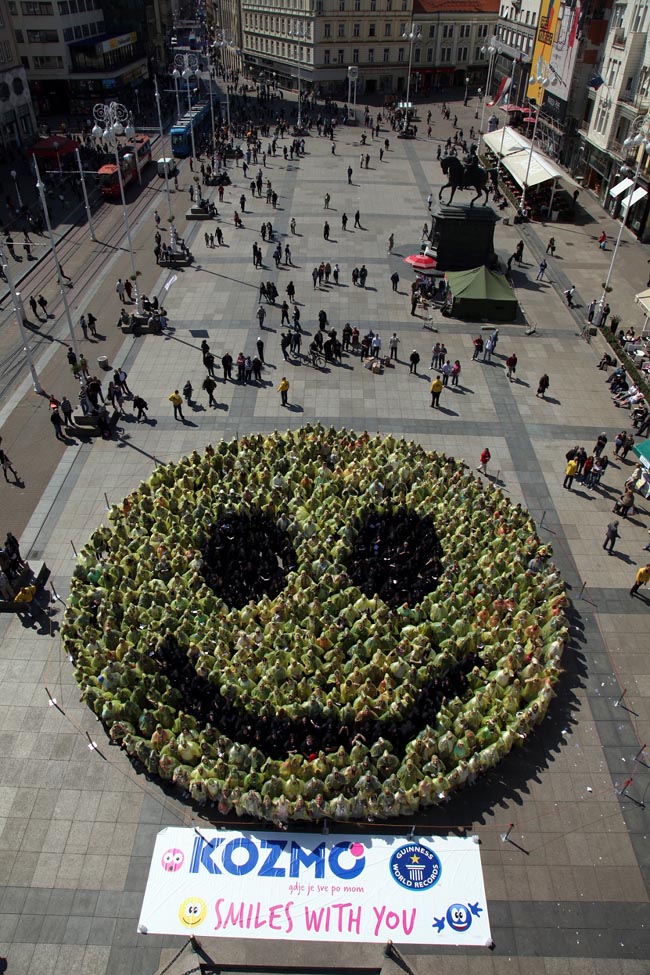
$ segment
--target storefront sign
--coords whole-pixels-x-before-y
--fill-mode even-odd
[[[157,836],[138,929],[142,933],[264,939],[384,943],[390,938],[398,945],[483,945],[491,939],[479,847],[473,838],[449,837],[418,838],[290,833],[202,830],[164,828]]]

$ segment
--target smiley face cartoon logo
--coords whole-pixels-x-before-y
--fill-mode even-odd
[[[468,930],[472,922],[472,915],[470,910],[465,905],[456,903],[450,906],[447,911],[446,916],[449,926],[454,930],[458,932],[463,932]]]
[[[181,868],[184,862],[184,854],[180,849],[174,848],[172,849],[166,850],[161,859],[161,864],[164,870],[168,872],[176,872]]]
[[[191,897],[185,899],[180,906],[178,914],[179,919],[184,926],[188,928],[196,928],[204,921],[207,915],[207,905],[200,897]]]
[[[61,634],[88,703],[132,758],[197,802],[267,821],[384,818],[414,814],[438,803],[496,765],[517,744],[522,744],[547,712],[560,672],[560,660],[567,633],[564,585],[527,512],[493,485],[475,480],[464,463],[401,440],[307,425],[287,432],[228,440],[159,468],[110,515],[78,557]]]

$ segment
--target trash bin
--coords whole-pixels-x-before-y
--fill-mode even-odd
[[[109,364],[107,356],[99,356],[97,359],[98,366],[102,369],[106,371],[109,369]]]

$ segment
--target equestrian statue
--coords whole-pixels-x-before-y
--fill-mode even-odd
[[[448,204],[452,203],[456,190],[464,190],[472,188],[476,189],[476,196],[470,201],[470,206],[484,194],[486,206],[488,204],[490,183],[493,190],[498,190],[498,181],[495,169],[487,170],[481,165],[475,152],[470,152],[463,163],[456,155],[446,155],[441,158],[440,163],[443,172],[449,181],[440,189],[439,200],[441,200],[443,191],[448,188],[452,188]]]

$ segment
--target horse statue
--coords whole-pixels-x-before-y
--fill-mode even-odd
[[[448,177],[448,181],[440,190],[438,200],[442,199],[443,189],[452,188],[448,204],[452,203],[456,190],[476,189],[476,196],[470,201],[470,206],[484,194],[486,199],[484,205],[488,205],[490,184],[495,191],[498,187],[498,182],[495,169],[488,170],[481,166],[476,155],[468,156],[468,161],[464,164],[457,156],[447,155],[441,158],[440,163],[443,173]]]

